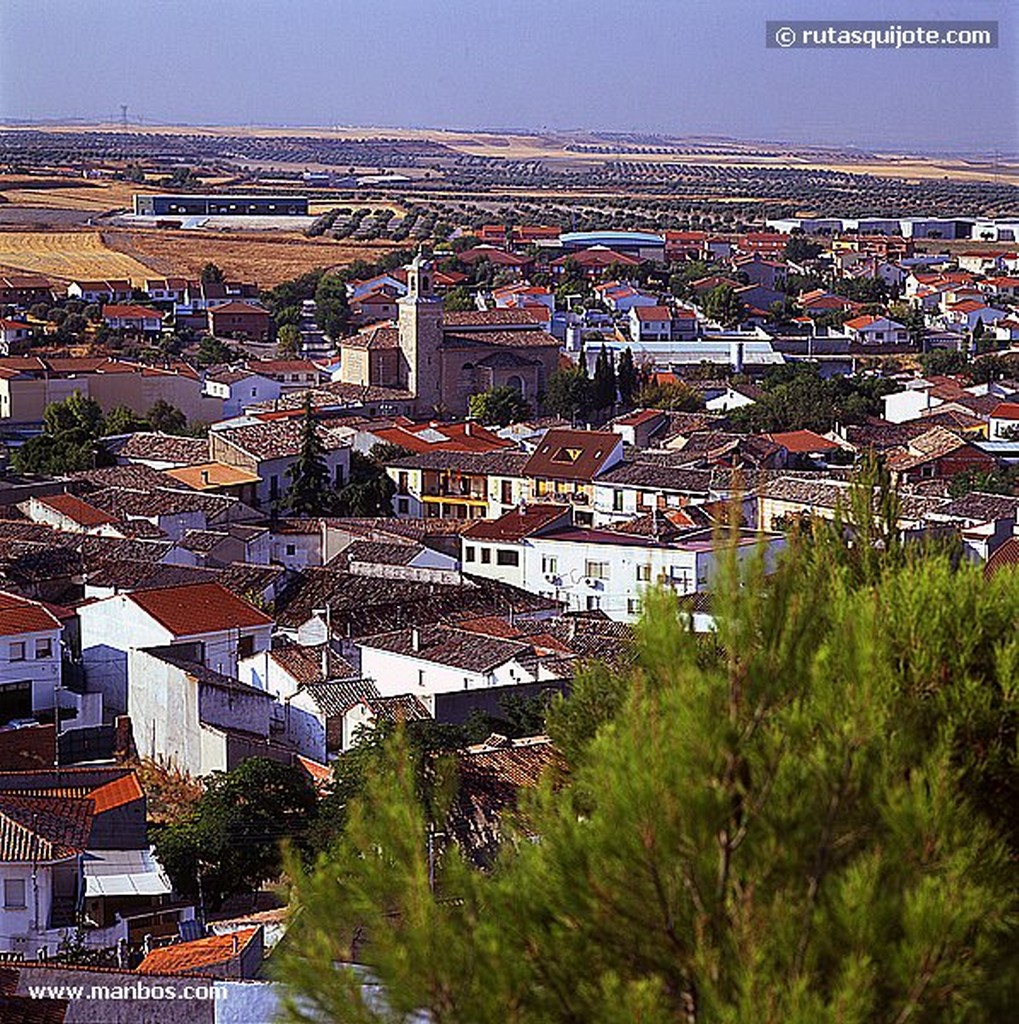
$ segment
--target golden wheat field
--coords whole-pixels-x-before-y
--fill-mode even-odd
[[[201,231],[145,230],[112,229],[103,232],[103,240],[107,246],[150,267],[150,274],[197,277],[205,263],[212,262],[221,267],[230,278],[251,281],[269,287],[318,267],[331,268],[362,259],[372,263],[397,246],[390,242],[352,242],[318,238],[306,238],[298,233],[236,232],[228,235]]]
[[[0,193],[8,203],[17,206],[44,209],[66,209],[98,214],[117,209],[131,209],[135,193],[154,192],[153,188],[128,182],[115,181],[50,178],[41,180],[37,177],[13,175],[0,175]]]
[[[135,282],[153,276],[152,268],[129,255],[107,248],[98,232],[0,231],[0,264],[8,268],[39,273],[53,278],[66,280],[83,279],[128,278]]]

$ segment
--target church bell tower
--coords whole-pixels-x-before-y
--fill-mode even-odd
[[[418,414],[430,414],[435,407],[441,404],[442,392],[440,347],[442,339],[442,300],[434,294],[433,265],[418,251],[409,267],[407,294],[398,301],[399,311],[398,319],[400,358],[399,377],[400,385],[416,395]]]

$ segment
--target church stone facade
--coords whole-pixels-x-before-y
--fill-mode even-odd
[[[418,254],[408,270],[408,293],[399,300],[398,326],[375,326],[341,342],[341,372],[344,383],[393,388],[415,395],[418,416],[461,416],[467,414],[469,395],[501,386],[515,387],[533,406],[559,361],[559,343],[528,310],[506,309],[444,313],[442,300],[433,293],[433,266]]]

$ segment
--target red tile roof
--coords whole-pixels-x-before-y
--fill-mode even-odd
[[[24,633],[50,631],[61,628],[61,622],[40,603],[10,593],[0,592],[0,636],[14,636]]]
[[[402,425],[373,430],[374,435],[384,441],[398,445],[412,452],[434,451],[438,450],[486,452],[511,447],[514,443],[501,438],[478,423],[441,424],[429,423]]]
[[[38,503],[50,508],[79,525],[86,527],[108,524],[117,522],[115,517],[73,495],[65,493],[39,497],[35,498]]]
[[[990,412],[990,417],[996,419],[1019,420],[1019,403],[1009,402],[1001,402]]]
[[[143,792],[137,775],[132,771],[117,779],[98,787],[89,794],[94,804],[94,814],[100,814],[143,798]]]
[[[804,429],[789,432],[764,434],[766,438],[774,443],[779,444],[791,453],[811,453],[816,452],[838,450],[840,446],[836,443],[812,431]]]
[[[463,532],[462,537],[477,540],[516,540],[532,534],[571,513],[569,506],[552,504],[523,505],[518,509],[505,514],[494,520],[480,519]]]
[[[648,307],[634,307],[634,311],[638,321],[670,321],[672,317],[670,309],[664,306],[652,306]]]
[[[262,317],[269,318],[270,314],[267,310],[256,304],[239,301],[232,301],[209,309],[208,311],[214,318],[226,314],[237,314],[256,315]]]
[[[545,434],[535,451],[524,465],[524,474],[528,476],[579,481],[590,481],[604,468],[611,454],[622,441],[621,435],[608,431],[589,431],[569,429],[549,429]]]
[[[54,797],[37,797],[6,793],[0,796],[0,862],[55,861],[75,856],[87,847],[92,825],[93,805],[91,800]]]
[[[246,928],[238,931],[222,935],[216,935],[188,942],[182,942],[155,949],[147,955],[137,968],[138,973],[157,974],[176,974],[193,972],[214,966],[228,963],[240,954],[257,933],[258,928]]]
[[[138,305],[124,305],[108,304],[103,307],[103,318],[108,319],[114,318],[125,319],[162,319],[162,315],[158,310]]]
[[[220,584],[212,582],[133,592],[127,597],[177,637],[190,636],[233,629],[271,625],[274,621],[253,605],[232,593]]]

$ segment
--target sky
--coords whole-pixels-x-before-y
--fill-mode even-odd
[[[1010,0],[477,0],[0,0],[0,119],[118,119],[124,102],[132,122],[155,123],[596,130],[720,136],[910,152],[1015,153],[1019,150],[1019,2]],[[888,21],[973,19],[999,21],[999,47],[992,50],[786,50],[765,48],[765,22],[836,17]]]

